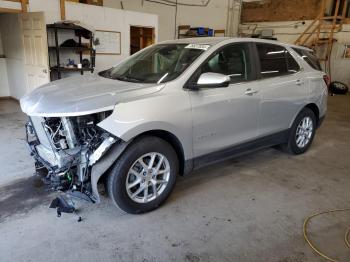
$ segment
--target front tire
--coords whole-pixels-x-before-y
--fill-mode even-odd
[[[304,108],[298,115],[295,120],[291,128],[290,134],[289,136],[288,143],[283,146],[284,150],[292,154],[300,154],[304,153],[308,150],[312,143],[316,130],[316,117],[313,111],[308,108]]]
[[[111,173],[108,178],[107,185],[108,192],[114,203],[125,212],[136,214],[147,212],[155,209],[165,201],[173,190],[178,172],[178,159],[174,150],[170,144],[159,138],[151,136],[146,136],[136,140],[131,144],[117,161],[112,169]]]

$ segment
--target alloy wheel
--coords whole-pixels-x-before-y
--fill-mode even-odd
[[[295,140],[296,138],[296,144],[299,148],[303,148],[307,146],[309,143],[312,137],[314,128],[312,119],[308,116],[305,116],[300,122],[297,128],[296,133]]]
[[[127,175],[126,182],[126,188],[128,196],[134,201],[138,203],[147,203],[152,201],[156,199],[166,188],[169,181],[170,175],[170,165],[168,160],[163,154],[155,152],[151,152],[143,155],[135,161],[129,170]]]

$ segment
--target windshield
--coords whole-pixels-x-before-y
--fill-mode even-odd
[[[198,46],[191,44],[160,44],[146,49],[136,54],[125,61],[114,67],[105,71],[100,72],[99,75],[103,77],[124,81],[148,83],[158,83],[170,81],[176,78],[184,72],[199,56],[202,53],[209,48],[209,45],[198,45]]]

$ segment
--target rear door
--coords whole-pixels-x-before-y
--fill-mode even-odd
[[[263,136],[283,131],[288,129],[295,116],[307,99],[308,95],[308,83],[305,81],[304,72],[294,58],[285,47],[276,44],[262,43],[256,43],[256,47],[257,55],[260,66],[258,74],[259,78],[261,97],[259,121],[259,136]]]
[[[206,88],[190,91],[190,96],[192,108],[193,128],[193,146],[195,157],[229,148],[233,145],[256,138],[258,134],[257,125],[257,121],[259,105],[259,95],[255,90],[253,78],[255,74],[253,72],[251,52],[251,45],[248,43],[234,43],[221,48],[214,53],[197,71],[191,80],[196,83],[198,78],[202,73],[213,72],[230,76],[231,82],[228,87]]]

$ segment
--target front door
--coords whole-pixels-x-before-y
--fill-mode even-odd
[[[222,150],[241,143],[254,139],[257,135],[257,128],[259,108],[259,95],[257,87],[254,81],[249,81],[253,78],[250,49],[248,43],[236,43],[224,47],[215,52],[198,70],[196,76],[208,72],[213,72],[231,76],[231,82],[228,87],[208,88],[204,88],[194,91],[190,91],[190,97],[192,105],[193,131],[193,147],[195,157]]]
[[[47,41],[46,26],[43,12],[36,12],[32,13],[25,13],[21,14],[22,36],[24,50],[26,79],[27,89],[27,93],[38,87],[49,82],[48,57],[48,50]]]

